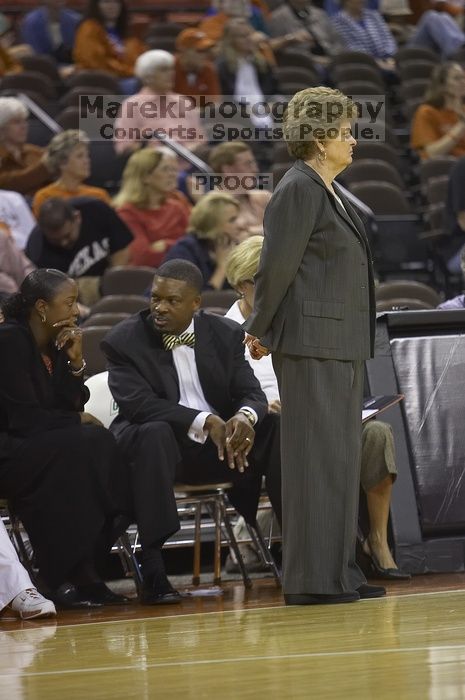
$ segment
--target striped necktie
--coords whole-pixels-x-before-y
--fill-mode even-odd
[[[184,332],[179,335],[169,334],[163,334],[163,342],[165,350],[172,350],[177,347],[182,345],[186,345],[192,348],[195,346],[195,332]]]

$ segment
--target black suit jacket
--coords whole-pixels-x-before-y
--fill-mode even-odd
[[[251,334],[261,338],[264,345],[274,351],[324,359],[349,360],[364,360],[373,355],[375,331],[375,306],[374,283],[371,254],[362,222],[335,182],[334,187],[344,206],[340,205],[316,172],[299,159],[280,181],[266,209],[264,220],[264,244],[256,277],[254,311],[244,325]]]
[[[72,377],[67,365],[68,358],[64,350],[52,352],[53,374],[49,374],[27,323],[9,321],[0,325],[0,462],[10,456],[15,448],[25,440],[33,438],[36,434],[80,424],[79,411],[82,411],[89,394],[81,378]]]
[[[121,412],[111,426],[116,435],[127,423],[166,422],[181,436],[185,436],[191,424],[200,411],[179,405],[179,383],[171,351],[164,351],[161,333],[154,327],[149,310],[145,310],[118,324],[107,333],[101,345],[108,361],[109,386]],[[220,417],[227,421],[242,406],[247,405],[255,410],[259,420],[267,413],[267,400],[249,364],[244,357],[243,332],[240,325],[228,319],[201,311],[194,316],[194,327],[196,336],[195,355],[200,382],[206,399]]]

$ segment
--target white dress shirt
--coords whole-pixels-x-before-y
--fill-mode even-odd
[[[205,422],[208,416],[216,412],[208,403],[205,397],[200,381],[196,364],[195,355],[195,349],[185,345],[178,345],[172,351],[174,363],[178,378],[180,396],[178,404],[180,405],[200,411],[192,423],[188,431],[188,437],[195,442],[204,443],[208,437],[208,433],[205,429]],[[189,326],[184,332],[190,333],[194,333],[194,321],[192,320]],[[255,423],[259,420],[256,413],[251,407],[243,406],[254,415]]]

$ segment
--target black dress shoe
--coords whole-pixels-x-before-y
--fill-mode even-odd
[[[90,600],[81,594],[73,584],[65,583],[46,595],[54,602],[58,609],[64,610],[83,609],[94,609],[103,607],[101,603]]]
[[[164,605],[180,603],[182,599],[181,594],[175,589],[171,585],[167,577],[163,574],[156,574],[158,575],[145,576],[142,591],[140,598],[140,603],[148,605]]]
[[[382,597],[386,595],[386,589],[381,586],[375,586],[367,584],[363,584],[356,589],[361,599],[375,598]]]
[[[95,582],[97,583],[82,585],[78,585],[77,588],[78,594],[82,597],[87,599],[94,603],[101,605],[122,605],[130,603],[130,599],[125,596],[113,593],[103,582]]]
[[[359,593],[354,591],[338,594],[284,594],[284,598],[286,605],[323,605],[357,602],[360,598]]]
[[[145,605],[163,605],[176,604],[181,602],[182,598],[181,594],[177,590],[173,589],[171,591],[163,592],[158,592],[152,589],[153,590],[147,590],[142,592],[140,602]]]

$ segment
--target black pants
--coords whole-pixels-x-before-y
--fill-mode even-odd
[[[120,422],[117,428],[117,440],[128,462],[134,518],[138,526],[142,550],[165,541],[180,528],[173,488],[176,481],[192,484],[234,482],[234,487],[229,494],[231,502],[250,524],[255,522],[262,477],[265,476],[267,491],[277,517],[281,521],[281,484],[279,430],[279,415],[268,414],[257,427],[254,445],[248,457],[249,467],[243,474],[230,468],[218,459],[216,446],[208,439],[204,445],[195,443],[185,436],[176,436],[167,422],[152,422],[139,425]]]
[[[69,428],[45,432],[22,442],[0,466],[0,496],[8,498],[16,515],[21,519],[30,538],[41,575],[48,585],[55,587],[64,582],[73,568],[85,559],[97,559],[113,542],[120,533],[117,524],[118,516],[128,512],[125,466],[113,435],[102,427],[90,425],[77,425]]]

